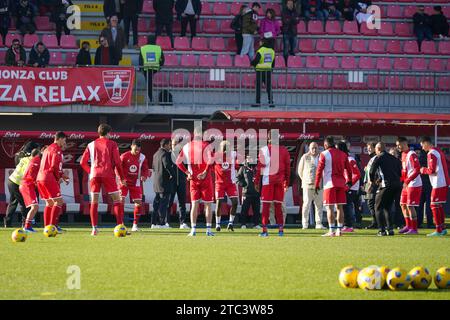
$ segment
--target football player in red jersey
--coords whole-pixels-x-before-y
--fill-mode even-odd
[[[139,218],[143,211],[142,201],[143,189],[143,184],[150,175],[147,158],[141,151],[141,142],[136,139],[132,141],[131,150],[124,153],[120,156],[121,164],[126,183],[125,185],[120,185],[120,190],[122,198],[122,211],[124,211],[125,200],[129,192],[130,195],[130,201],[135,204],[133,226],[131,231],[139,231],[138,226]]]
[[[89,144],[83,154],[80,163],[82,167],[89,175],[89,180],[91,196],[91,202],[90,213],[92,228],[91,236],[95,236],[99,233],[97,228],[98,220],[98,204],[99,196],[102,186],[111,197],[113,202],[113,212],[116,218],[118,225],[123,223],[123,208],[119,189],[116,180],[116,170],[122,185],[127,185],[125,180],[121,164],[120,155],[117,143],[109,139],[108,134],[113,130],[108,124],[101,124],[98,128],[99,138]],[[88,163],[90,159],[91,164]]]
[[[44,210],[44,225],[55,225],[57,228],[59,233],[63,232],[58,226],[60,216],[64,202],[61,194],[60,185],[63,179],[68,184],[68,177],[64,175],[62,170],[63,162],[63,155],[62,151],[66,144],[66,134],[60,131],[55,134],[54,143],[47,147],[43,153],[38,174],[36,180],[39,193],[41,197],[46,203]]]

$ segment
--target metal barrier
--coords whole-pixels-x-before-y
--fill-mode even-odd
[[[406,111],[434,113],[450,113],[450,72],[404,72],[394,71],[344,70],[320,71],[284,69],[274,70],[271,76],[274,106],[269,103],[264,85],[261,91],[261,105],[255,106],[257,80],[255,70],[248,68],[220,69],[198,68],[164,68],[153,75],[152,102],[149,98],[147,92],[148,83],[142,71],[137,69],[134,103],[138,105],[172,105],[189,107],[193,111],[210,107],[218,108],[247,109],[255,107],[294,110],[308,109],[336,111],[341,110],[375,111],[380,112]],[[164,99],[164,93],[170,93],[172,99]]]

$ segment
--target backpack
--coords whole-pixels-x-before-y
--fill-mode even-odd
[[[172,94],[168,91],[170,90],[163,89],[159,94],[158,100],[161,105],[173,105],[173,99]]]
[[[242,15],[238,14],[233,19],[230,25],[231,29],[238,33],[242,31]]]

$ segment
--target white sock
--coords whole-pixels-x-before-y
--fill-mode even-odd
[[[194,231],[195,233],[196,229],[196,224],[192,223],[194,224],[191,224],[191,231]]]
[[[207,223],[206,226],[207,232],[211,232],[211,223]]]
[[[338,222],[337,226],[340,230],[341,229],[343,228],[343,224],[339,223]]]
[[[216,216],[216,226],[220,226],[221,218],[221,216]]]
[[[235,216],[230,214],[229,223],[232,224],[233,224]]]

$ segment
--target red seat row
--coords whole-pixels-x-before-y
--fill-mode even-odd
[[[77,43],[76,37],[73,35],[61,35],[60,45],[59,45],[55,34],[48,34],[42,35],[41,40],[37,34],[27,34],[22,38],[21,34],[8,33],[5,39],[4,47],[10,47],[14,39],[20,39],[20,40],[26,48],[30,48],[34,46],[34,44],[40,40],[45,44],[47,48],[52,49],[56,48],[69,49],[74,49],[78,48]]]

